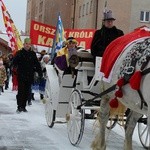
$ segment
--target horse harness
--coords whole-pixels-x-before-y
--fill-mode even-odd
[[[125,82],[124,85],[128,84],[130,79],[133,75],[135,72],[137,62],[140,67],[141,76],[144,76],[150,73],[150,68],[146,68],[146,67],[150,60],[150,38],[148,38],[144,40],[144,41],[136,43],[132,48],[127,54],[125,58],[121,67],[120,68],[120,73],[118,77],[119,78],[124,78]],[[78,109],[82,107],[81,106],[91,103],[95,100],[95,99],[100,98],[105,95],[117,89],[117,84],[114,84],[109,88],[99,94],[95,94],[97,95],[93,98],[86,101],[78,107]],[[140,89],[140,87],[137,91],[141,100],[141,109],[143,108],[143,104],[145,106],[147,106],[147,104]]]

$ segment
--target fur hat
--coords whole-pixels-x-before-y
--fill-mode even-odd
[[[103,21],[108,20],[117,20],[112,16],[112,12],[113,11],[109,10],[104,12],[104,16]]]
[[[42,55],[46,55],[46,50],[43,50],[39,53]]]

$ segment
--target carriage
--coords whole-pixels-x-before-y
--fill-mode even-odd
[[[107,94],[107,90],[101,93],[103,90],[103,84],[101,84],[101,77],[99,73],[101,60],[101,56],[96,58],[96,64],[93,63],[93,59],[89,51],[78,51],[78,56],[81,58],[77,66],[75,67],[77,71],[77,75],[71,74],[65,74],[55,66],[51,65],[47,65],[46,68],[48,75],[46,86],[45,96],[46,100],[45,109],[45,115],[47,124],[51,129],[55,123],[67,123],[67,127],[68,137],[72,145],[76,146],[80,144],[84,131],[85,119],[94,119],[97,117],[97,113],[101,105],[100,104],[101,100],[101,96]],[[138,131],[140,140],[144,148],[148,149],[149,145],[149,141],[147,125],[147,118],[148,117],[144,116],[139,119],[138,124]],[[116,125],[118,116],[117,116],[112,120],[108,121],[107,128],[112,129]],[[125,117],[124,116],[126,122],[126,115]]]

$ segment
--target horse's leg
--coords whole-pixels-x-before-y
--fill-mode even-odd
[[[138,120],[142,115],[136,112],[132,111],[128,114],[126,123],[125,128],[125,137],[124,146],[124,150],[132,150],[132,138],[134,130]]]
[[[109,109],[110,111],[109,106],[109,102],[107,98],[103,99],[101,101],[99,116],[98,115],[99,123],[99,128],[98,132],[99,132],[95,138],[95,139],[92,144],[92,146],[91,146],[93,150],[106,150],[105,135],[106,124],[107,124],[109,117]]]

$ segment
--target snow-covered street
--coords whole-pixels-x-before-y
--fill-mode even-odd
[[[67,133],[67,128],[66,124],[55,124],[53,128],[49,128],[46,123],[44,109],[44,105],[40,99],[39,93],[35,95],[36,100],[32,101],[32,105],[27,107],[28,112],[16,113],[16,101],[15,97],[17,92],[12,92],[10,88],[0,95],[0,150],[82,150],[91,150],[90,146],[95,134],[94,120],[86,120],[84,135],[80,144],[78,147],[76,147],[70,144]],[[107,150],[119,150],[123,149],[123,135],[123,130],[119,126],[108,132],[107,137],[107,143],[108,145]],[[142,146],[137,140],[134,144],[134,150],[143,150]],[[120,134],[116,134],[117,131]]]

